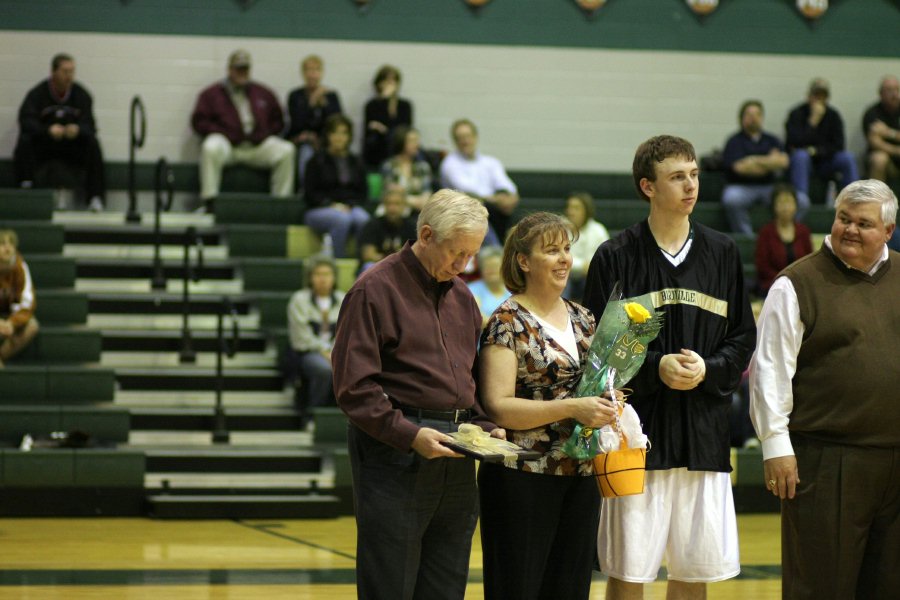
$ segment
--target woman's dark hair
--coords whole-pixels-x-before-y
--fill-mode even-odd
[[[788,194],[792,196],[796,207],[797,203],[797,193],[795,188],[792,184],[784,182],[779,182],[774,185],[770,197],[770,208],[774,216],[775,208],[775,200],[779,195]]]
[[[324,133],[326,137],[338,129],[342,125],[347,128],[350,136],[350,142],[352,142],[353,136],[353,124],[349,117],[346,116],[342,113],[337,113],[329,116],[326,120],[324,126]]]
[[[588,192],[578,191],[573,191],[567,195],[567,202],[571,199],[577,200],[584,208],[587,222],[594,218],[594,202],[592,197]]]
[[[399,69],[391,65],[382,65],[376,73],[373,83],[376,93],[380,93],[380,85],[387,79],[392,76],[394,77],[399,85],[402,79]]]
[[[337,270],[336,263],[331,259],[323,257],[317,257],[309,260],[307,264],[306,283],[308,288],[312,289],[312,274],[320,267],[326,267],[330,269],[334,277],[335,288],[337,284]]]
[[[397,126],[392,133],[390,149],[390,156],[394,156],[399,154],[404,151],[407,137],[411,132],[418,132],[415,128],[405,125]]]

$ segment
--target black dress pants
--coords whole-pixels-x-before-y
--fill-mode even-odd
[[[478,477],[481,509],[481,533],[484,567],[484,597],[488,600],[585,600],[589,597],[597,546],[597,535],[600,507],[600,497],[595,478],[587,476],[561,476],[524,472],[493,464],[481,464]]]
[[[359,599],[410,600],[463,600],[465,593],[472,539],[478,513],[474,461],[467,458],[441,458],[428,460],[413,452],[401,452],[376,440],[350,424],[348,443],[352,473],[357,526],[357,591]],[[447,432],[457,427],[449,422],[421,420],[418,424]]]

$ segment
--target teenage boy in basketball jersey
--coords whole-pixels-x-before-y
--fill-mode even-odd
[[[740,571],[736,521],[730,483],[729,410],[731,398],[751,357],[756,335],[737,247],[731,239],[690,219],[699,191],[699,175],[694,148],[687,140],[672,136],[658,136],[645,141],[634,154],[633,177],[640,196],[650,204],[649,216],[599,247],[593,258],[587,275],[584,305],[600,317],[616,282],[621,282],[624,298],[650,293],[655,307],[665,312],[664,328],[649,346],[646,361],[637,375],[626,386],[633,389],[630,399],[653,446],[647,456],[647,473],[644,494],[603,500],[598,541],[599,565],[608,576],[607,599],[643,598],[643,584],[655,580],[663,559],[667,564],[669,583],[668,598],[706,598],[706,584],[736,576]]]

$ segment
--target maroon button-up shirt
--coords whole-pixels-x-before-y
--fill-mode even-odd
[[[395,407],[396,403],[431,410],[473,409],[484,430],[493,429],[476,399],[475,376],[477,345],[481,327],[481,316],[475,300],[462,280],[457,278],[439,284],[425,269],[407,242],[401,251],[386,258],[364,273],[346,295],[339,315],[332,357],[334,388],[337,404],[355,425],[377,440],[407,452],[420,428]]]

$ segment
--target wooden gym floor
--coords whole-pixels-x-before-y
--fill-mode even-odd
[[[235,599],[348,600],[356,598],[354,582],[355,526],[352,517],[329,520],[251,521],[162,521],[146,519],[0,519],[0,599],[103,599],[230,600]],[[709,599],[764,600],[780,598],[780,539],[778,514],[738,516],[742,566],[739,578],[709,586]],[[473,543],[467,599],[482,599],[480,542],[477,531]],[[665,598],[665,583],[661,580],[647,587],[647,600]],[[603,599],[606,581],[597,573],[592,588],[592,599]]]

